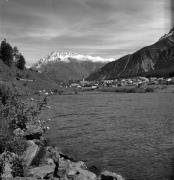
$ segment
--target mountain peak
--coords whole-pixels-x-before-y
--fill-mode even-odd
[[[160,40],[167,38],[171,38],[170,37],[174,38],[174,27],[168,32],[170,33],[166,34],[159,39]]]
[[[79,55],[78,54],[70,51],[66,52],[66,51],[61,52],[53,51],[50,55],[50,56],[63,58],[67,57],[71,57],[75,55]]]
[[[168,32],[170,33],[174,32],[174,27]]]
[[[95,72],[86,79],[91,80],[115,79],[117,78],[124,77],[146,76],[151,77],[149,76],[156,77],[173,77],[174,75],[174,28],[172,28],[169,33],[164,35],[160,40],[153,44],[149,46],[143,48],[130,55],[125,56],[113,62],[107,64],[96,72]]]
[[[105,64],[114,59],[107,59],[97,56],[84,55],[72,52],[61,52],[53,51],[47,56],[38,61],[37,63],[33,65],[33,68],[42,72],[47,76],[54,81],[58,82],[62,81],[67,82],[70,80],[82,80],[84,76],[85,77],[90,76],[88,75],[96,71],[105,65]]]
[[[44,58],[40,59],[34,66],[38,68],[43,64],[46,64],[51,62],[51,63],[55,62],[59,62],[68,63],[72,61],[85,62],[83,61],[100,62],[104,62],[102,63],[113,61],[116,59],[112,58],[103,58],[99,56],[84,55],[68,51],[62,52],[54,51],[49,54],[49,55]]]

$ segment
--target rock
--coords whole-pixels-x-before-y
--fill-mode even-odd
[[[18,128],[14,130],[13,133],[15,136],[23,137],[24,135],[24,131],[22,129]]]
[[[94,166],[91,166],[87,169],[90,171],[97,175],[97,176],[100,175],[101,171],[100,169],[93,165]]]
[[[52,164],[53,161],[55,165],[56,165],[54,170],[53,177],[55,178],[60,176],[61,179],[64,180],[71,178],[73,178],[73,180],[96,180],[96,175],[93,173],[87,170],[87,167],[84,162],[81,161],[77,162],[72,162],[69,157],[63,154],[58,148],[48,147],[47,150],[48,151],[47,158]],[[52,162],[51,162],[49,158],[53,159],[52,160]]]
[[[71,169],[82,169],[87,170],[87,167],[84,162],[81,161],[77,162],[71,162],[70,160],[66,160],[62,158],[60,158],[59,161],[59,172],[62,171],[60,172],[64,171],[62,172],[67,172]]]
[[[54,161],[50,158],[47,158],[47,164],[50,165],[54,165]]]
[[[41,148],[32,141],[30,140],[28,141],[27,142],[28,146],[24,154],[24,157],[23,157],[25,165],[28,167],[29,166],[31,166],[33,161],[36,157],[37,156],[40,149]]]
[[[113,176],[107,175],[101,175],[101,180],[115,180],[115,178]],[[118,179],[116,179],[116,180],[117,180]]]
[[[97,178],[95,174],[87,170],[86,170],[79,168],[71,168],[67,173],[67,177],[70,178],[72,178],[74,180],[97,180]]]
[[[124,180],[124,178],[122,176],[112,172],[106,171],[105,171],[101,173],[99,180]]]
[[[27,176],[33,177],[34,178],[43,179],[49,175],[49,174],[53,174],[55,167],[55,165],[46,165],[42,166],[30,169],[29,170],[27,174]]]
[[[13,134],[16,136],[25,137],[27,140],[40,139],[44,131],[43,128],[39,127],[41,126],[35,125],[27,124],[26,129],[24,132],[22,129],[18,128],[13,131]]]
[[[40,139],[40,138],[42,135],[44,131],[43,130],[40,126],[36,125],[27,125],[26,129],[27,127],[27,130],[25,132],[24,136],[25,136],[27,140]]]
[[[84,162],[81,161],[77,162],[70,162],[70,160],[68,166],[66,170],[66,174],[68,178],[73,178],[73,180],[96,180],[97,178],[95,174],[87,170],[87,168]]]
[[[68,160],[67,163],[68,161],[68,168],[75,169],[79,169],[80,168],[86,170],[87,168],[87,167],[84,162],[80,161],[76,162],[72,162]],[[59,161],[61,162],[64,160]]]
[[[61,152],[59,153],[60,155],[60,157],[66,159],[64,160],[76,161],[74,159],[69,157],[69,156],[66,155]]]

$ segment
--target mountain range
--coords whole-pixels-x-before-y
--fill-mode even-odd
[[[174,76],[174,28],[172,29],[171,29],[169,33],[160,38],[157,42],[149,46],[147,46],[139,50],[132,54],[129,54],[117,60],[108,63],[97,71],[91,74],[87,77],[87,80],[97,80],[112,79],[124,77],[143,76],[156,76],[160,77],[167,76]]]
[[[115,60],[111,58],[109,59],[101,58],[103,57],[85,55],[69,52],[57,52],[55,51],[50,54],[44,58],[43,58],[36,63],[34,64],[32,68],[37,70],[43,73],[48,75],[49,78],[57,82],[59,82],[64,81],[64,82],[80,80],[87,77],[88,76],[102,67],[107,63],[107,62]]]

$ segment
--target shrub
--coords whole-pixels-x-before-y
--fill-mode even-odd
[[[23,77],[21,73],[16,73],[17,80],[18,79],[19,79]]]
[[[19,137],[15,137],[10,139],[6,142],[5,146],[6,144],[6,150],[10,152],[12,152],[18,155],[22,155],[25,150],[26,150],[27,146],[27,142],[23,139]]]
[[[0,180],[1,178],[2,173],[3,175],[4,164],[3,159],[0,158]]]
[[[27,144],[25,140],[19,137],[13,137],[9,135],[1,135],[0,140],[0,154],[2,153],[6,150],[7,151],[12,152],[18,155],[22,155],[25,150],[26,150],[27,146]]]
[[[29,79],[30,78],[30,74],[28,72],[26,75],[26,79]]]
[[[154,92],[154,89],[149,87],[145,89],[145,92]]]
[[[20,177],[24,177],[24,170],[23,166],[22,159],[18,157],[15,157],[12,162],[12,173],[13,177],[18,177],[16,176]]]
[[[0,154],[3,153],[6,148],[6,145],[10,137],[9,135],[4,134],[0,134]]]
[[[23,83],[23,86],[26,87],[27,86],[27,82]]]
[[[47,100],[45,97],[41,102],[37,102],[36,105],[32,105],[27,102],[23,101],[16,96],[13,96],[9,99],[8,104],[7,104],[1,108],[1,115],[0,115],[2,118],[0,119],[4,119],[4,122],[7,122],[9,126],[9,128],[12,132],[15,129],[19,128],[23,130],[27,129],[26,128],[27,123],[37,124],[39,119],[38,116],[43,109],[44,109],[46,104],[47,104]]]
[[[25,151],[26,145],[26,141],[18,137],[13,137],[13,130],[19,128],[25,131],[27,127],[28,123],[30,125],[39,125],[41,128],[44,122],[40,121],[38,116],[42,110],[46,107],[47,101],[46,96],[42,101],[38,102],[29,101],[26,99],[22,99],[17,95],[11,95],[11,94],[8,88],[4,88],[4,89],[0,87],[0,92],[1,98],[5,96],[5,101],[0,101],[0,150],[0,154],[6,150],[10,152],[14,152],[16,154],[20,155]]]
[[[4,106],[6,103],[6,102],[10,97],[12,93],[12,90],[11,90],[9,85],[3,84],[1,84],[0,87],[0,94],[1,102]]]

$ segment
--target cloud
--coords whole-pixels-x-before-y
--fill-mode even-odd
[[[18,46],[30,64],[44,56],[48,53],[54,50],[63,51],[73,51],[80,53],[88,54],[107,57],[119,57],[132,52],[146,45],[153,43],[168,31],[169,18],[166,15],[167,10],[165,8],[166,0],[86,0],[18,0],[0,0],[0,36],[1,38],[5,37],[13,44]]]

